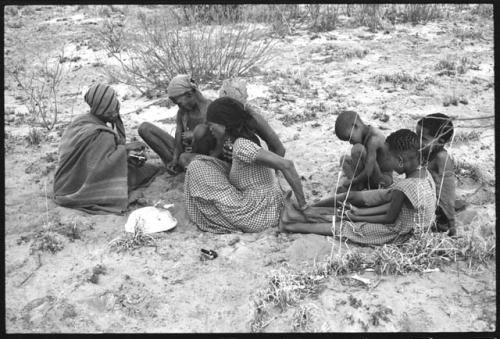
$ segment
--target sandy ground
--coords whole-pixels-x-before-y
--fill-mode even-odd
[[[28,132],[25,106],[16,96],[15,85],[8,83],[5,92],[5,249],[6,325],[9,332],[248,332],[254,313],[252,301],[256,291],[265,287],[270,272],[284,266],[299,270],[306,270],[338,248],[338,242],[327,237],[312,235],[280,234],[273,228],[258,234],[215,235],[201,232],[186,219],[183,204],[183,174],[173,177],[164,173],[141,192],[146,204],[151,205],[159,200],[174,204],[173,213],[179,223],[175,229],[156,235],[158,245],[123,253],[110,252],[109,242],[122,235],[127,216],[95,216],[57,206],[50,198],[61,132],[73,117],[88,110],[82,95],[92,80],[107,81],[97,61],[107,64],[105,52],[88,49],[92,36],[90,27],[101,19],[86,12],[53,6],[17,18],[23,25],[19,28],[5,27],[5,56],[22,52],[15,36],[23,36],[29,43],[47,47],[51,39],[66,41],[67,55],[81,57],[72,67],[64,87],[61,121],[52,132],[44,132],[40,146],[30,146],[25,139]],[[493,21],[478,18],[445,20],[423,25],[396,25],[386,32],[371,33],[364,28],[345,28],[318,34],[300,30],[276,42],[275,60],[259,66],[247,79],[251,103],[258,107],[284,142],[287,158],[293,159],[300,174],[308,201],[330,194],[337,180],[339,157],[349,150],[349,145],[335,138],[333,127],[337,110],[347,108],[357,110],[366,122],[383,129],[386,134],[399,128],[415,129],[416,117],[439,111],[454,117],[492,116],[494,109]],[[265,332],[286,332],[294,330],[292,323],[298,307],[308,304],[315,313],[309,331],[495,331],[496,309],[496,267],[494,262],[471,267],[464,261],[428,273],[399,276],[377,276],[371,271],[360,275],[378,283],[375,287],[354,286],[337,277],[327,278],[320,293],[282,311],[275,309]],[[458,132],[478,131],[478,140],[454,144],[450,151],[455,160],[471,163],[480,168],[483,184],[466,177],[459,177],[458,196],[466,199],[469,204],[464,212],[459,213],[459,234],[479,225],[475,221],[480,215],[489,229],[495,231],[494,127],[470,129],[465,127],[491,124],[491,120],[456,122]],[[173,133],[175,109],[153,105],[139,112],[128,113],[153,102],[126,85],[113,84],[121,96],[123,117],[130,138],[137,136],[137,125],[149,120]],[[47,224],[47,220],[76,228],[80,237],[60,236],[64,248],[56,253],[29,254],[33,235]],[[434,68],[440,59],[465,57],[477,66],[458,76],[439,76]],[[395,74],[402,71],[419,77],[418,81],[403,85],[376,81],[377,76]],[[456,38],[456,28],[482,31],[482,39]],[[467,97],[467,104],[442,106],[447,94]],[[212,261],[200,261],[200,248],[216,250],[220,256]],[[353,49],[367,50],[362,57],[344,58],[338,55]],[[217,95],[217,89],[201,85],[203,93],[213,100]],[[106,269],[97,279],[90,279],[97,264]],[[159,163],[159,158],[150,152],[150,161]],[[351,250],[369,250],[350,245]]]

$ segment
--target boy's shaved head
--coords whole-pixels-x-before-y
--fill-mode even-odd
[[[345,141],[349,140],[350,134],[354,124],[356,121],[362,124],[362,122],[358,114],[354,111],[344,111],[339,114],[336,120],[335,125],[335,133],[337,137],[341,140]]]

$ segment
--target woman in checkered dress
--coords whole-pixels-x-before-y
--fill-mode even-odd
[[[283,203],[283,194],[278,185],[273,169],[281,171],[294,191],[300,210],[306,205],[301,182],[292,161],[286,159],[261,147],[260,142],[251,128],[253,118],[239,101],[228,97],[222,97],[212,102],[207,109],[207,121],[212,134],[219,144],[228,136],[234,139],[232,158],[232,165],[214,157],[199,155],[187,167],[185,182],[185,198],[187,212],[190,218],[201,230],[216,233],[228,233],[237,231],[248,232],[258,232],[278,225]]]
[[[415,133],[407,129],[401,129],[391,134],[386,140],[391,156],[394,170],[399,174],[406,173],[406,178],[395,184],[392,190],[390,202],[379,206],[362,208],[354,208],[346,214],[350,221],[338,222],[332,230],[332,223],[318,222],[308,222],[307,215],[314,215],[316,207],[310,207],[302,213],[305,217],[301,221],[298,217],[293,220],[287,216],[293,213],[293,207],[287,204],[280,227],[281,231],[304,233],[311,233],[337,236],[357,243],[371,245],[381,245],[387,243],[401,243],[409,239],[414,229],[419,228],[428,229],[433,221],[436,199],[434,182],[429,172],[421,167],[418,151],[419,147],[419,140]]]

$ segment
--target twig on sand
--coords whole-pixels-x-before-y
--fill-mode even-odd
[[[157,104],[157,103],[162,101],[166,99],[164,98],[159,98],[148,104],[144,106],[142,106],[134,110],[128,112],[122,113],[120,114],[123,115],[131,114],[144,109],[153,105]]]
[[[26,283],[34,274],[42,265],[41,257],[41,253],[38,253],[38,257],[37,255],[38,260],[38,264],[36,268],[20,283],[16,286],[19,287],[20,287]]]

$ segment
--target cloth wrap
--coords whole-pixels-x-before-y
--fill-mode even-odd
[[[139,169],[127,163],[127,151],[125,145],[125,131],[119,113],[114,123],[116,130],[107,126],[104,120],[115,115],[120,106],[114,90],[106,85],[98,84],[89,88],[83,99],[91,106],[90,113],[82,115],[69,124],[63,135],[59,149],[58,167],[54,179],[54,198],[56,203],[62,206],[78,209],[93,214],[115,213],[119,214],[126,210],[128,203],[128,190],[150,182],[158,170],[146,165]]]
[[[167,88],[167,95],[170,97],[176,97],[180,96],[193,89],[198,88],[194,81],[190,76],[185,74],[181,74],[174,77],[170,82]]]

